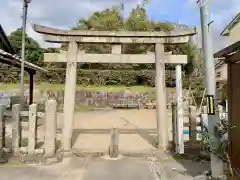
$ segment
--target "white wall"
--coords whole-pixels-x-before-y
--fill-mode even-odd
[[[230,32],[228,43],[230,45],[238,41],[240,41],[240,23],[238,23]],[[224,64],[218,67],[216,67],[216,79],[217,83],[219,81],[227,80],[227,73],[228,75],[227,71],[228,67],[227,69],[227,64]]]
[[[231,31],[229,37],[229,45],[230,45],[238,41],[240,41],[240,23],[238,23]]]

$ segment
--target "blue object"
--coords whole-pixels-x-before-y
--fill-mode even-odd
[[[189,134],[189,130],[184,130],[184,132],[183,130],[184,134]]]

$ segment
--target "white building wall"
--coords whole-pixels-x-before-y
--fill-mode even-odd
[[[238,23],[231,31],[229,37],[229,45],[230,45],[237,42],[238,41],[240,41],[240,23]]]
[[[238,23],[230,32],[229,36],[228,45],[230,45],[239,41],[240,41],[240,23]],[[227,70],[228,72],[227,64],[224,64],[218,67],[216,67],[216,80],[217,82],[227,80],[227,73],[228,75]]]

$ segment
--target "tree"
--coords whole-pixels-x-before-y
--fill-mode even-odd
[[[148,19],[147,13],[145,7],[142,5],[137,5],[137,7],[133,9],[132,10],[130,13],[128,18],[127,19],[125,24],[126,30],[135,31],[149,31],[151,28],[151,24],[149,20]]]
[[[32,62],[33,63],[37,63],[43,52],[43,50],[38,43],[34,39],[30,37],[26,34],[26,51],[25,55],[26,61]],[[11,44],[15,50],[17,55],[20,56],[21,56],[22,38],[22,29],[20,28],[10,34],[9,39],[9,40]]]
[[[77,26],[72,27],[72,30],[87,30],[110,31],[118,31],[122,30],[133,31],[163,31],[168,32],[174,29],[174,26],[178,26],[177,24],[173,24],[169,22],[161,21],[153,21],[148,18],[146,9],[146,5],[148,2],[148,0],[143,0],[143,2],[132,9],[127,18],[123,16],[124,5],[122,4],[108,8],[104,10],[95,12],[90,16],[88,18],[80,19],[76,25]],[[126,74],[130,70],[142,70],[142,75],[135,73],[136,76],[143,76],[145,80],[152,76],[150,79],[154,79],[154,75],[154,73],[149,73],[149,70],[155,71],[155,64],[95,64],[85,63],[85,64],[78,65],[81,69],[85,69],[82,75],[86,75],[88,70],[90,71],[97,70],[106,70],[126,71]],[[175,54],[188,54],[188,64],[183,67],[184,72],[187,76],[188,81],[192,73],[196,64],[195,56],[196,50],[193,44],[189,42],[188,44],[174,45],[165,45],[165,51],[171,51]],[[129,54],[143,54],[149,51],[155,52],[154,45],[140,44],[124,44],[122,47],[122,53]],[[80,44],[80,49],[86,50],[86,53],[111,53],[111,44],[98,44],[90,43],[88,44]],[[68,48],[68,44],[62,44],[61,49],[66,51]],[[52,64],[54,70],[58,67],[63,67],[62,65]],[[171,78],[170,82],[174,82],[174,78]],[[172,65],[168,65],[169,68]],[[176,66],[172,66],[173,68]],[[167,83],[170,84],[174,83]]]
[[[37,61],[37,65],[43,67],[44,65],[44,53],[59,53],[60,51],[60,49],[58,48],[45,48],[47,49],[42,49],[43,54],[42,52],[40,56],[39,55],[39,60]],[[47,66],[56,66],[58,65],[54,65],[59,63],[49,63],[45,66],[49,67]]]

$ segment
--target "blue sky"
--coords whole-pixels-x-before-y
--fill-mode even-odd
[[[35,23],[60,28],[68,29],[77,24],[78,19],[89,16],[92,12],[110,7],[115,4],[124,3],[127,10],[126,13],[137,4],[141,0],[32,0],[32,2],[29,6],[27,31],[29,35],[38,41],[43,47],[51,46],[51,44],[45,43],[41,36],[31,30],[30,23]],[[148,14],[150,19],[171,21],[172,22],[180,22],[181,24],[185,24],[193,26],[199,26],[200,22],[198,5],[195,0],[149,0],[147,7]],[[240,10],[240,0],[208,0],[211,14],[211,19],[214,20],[213,29],[213,41],[215,50],[220,48],[226,45],[226,39],[221,38],[219,35],[221,31],[228,23]],[[0,22],[5,30],[8,34],[12,31],[21,26],[22,0],[0,0]]]
[[[189,16],[190,8],[189,10],[186,6],[186,0],[179,0],[177,1],[166,1],[164,4],[159,1],[153,1],[153,3],[150,3],[148,8],[149,16],[155,19],[159,19],[160,20],[162,19],[173,22],[177,22],[179,21],[184,24],[191,24],[195,25],[198,23],[198,19],[195,18],[198,17],[198,13],[197,12],[192,15],[194,16]]]

